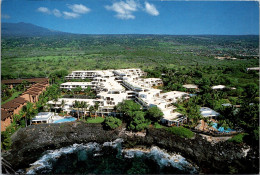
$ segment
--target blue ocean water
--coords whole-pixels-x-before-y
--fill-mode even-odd
[[[163,150],[157,147],[152,147],[149,149],[122,149],[121,142],[122,144],[122,139],[118,139],[112,142],[107,142],[100,144],[93,142],[86,144],[75,144],[69,147],[65,147],[60,149],[47,151],[39,160],[32,164],[30,169],[26,174],[194,174],[198,173],[197,168],[180,155],[176,154],[170,154]]]

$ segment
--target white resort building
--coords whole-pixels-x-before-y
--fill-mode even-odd
[[[52,123],[54,115],[54,113],[52,112],[41,112],[31,120],[31,124],[35,124],[48,123]]]
[[[206,107],[201,107],[200,110],[201,115],[205,118],[214,119],[218,118],[216,117],[220,115],[219,113],[215,111],[210,108]]]
[[[63,83],[60,85],[60,89],[65,89],[70,90],[74,89],[78,87],[81,87],[82,89],[83,90],[89,88],[87,87],[91,87],[93,90],[94,86],[91,82],[65,82],[67,83]]]
[[[114,108],[117,104],[126,100],[133,100],[141,105],[145,109],[155,106],[161,109],[164,115],[162,121],[164,123],[170,126],[173,125],[177,125],[181,124],[186,121],[187,118],[181,114],[174,111],[177,108],[172,105],[178,102],[189,98],[189,94],[185,93],[186,92],[175,91],[164,93],[159,89],[155,88],[164,84],[160,78],[141,78],[147,74],[140,69],[119,69],[117,70],[106,70],[98,71],[100,70],[80,71],[74,71],[65,78],[68,79],[83,79],[88,78],[92,80],[91,82],[69,82],[61,84],[60,88],[66,89],[70,90],[74,88],[80,87],[83,89],[90,87],[97,92],[97,99],[80,99],[62,98],[58,100],[58,102],[49,101],[48,104],[53,104],[53,108],[63,108],[64,111],[70,112],[73,108],[73,104],[75,100],[80,101],[86,101],[90,106],[95,104],[96,102],[99,103],[99,107],[97,113],[103,115],[115,115]],[[61,106],[62,99],[65,101],[65,105]]]

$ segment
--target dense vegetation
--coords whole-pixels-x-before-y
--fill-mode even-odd
[[[144,69],[149,69],[158,66],[165,66],[168,68],[184,68],[197,67],[207,69],[213,73],[219,68],[223,70],[228,67],[231,69],[239,67],[243,69],[250,66],[258,66],[258,61],[255,56],[258,54],[258,36],[180,36],[158,35],[67,35],[65,36],[39,37],[6,37],[2,38],[2,79],[14,78],[45,77],[58,70],[65,70],[70,71],[75,70],[98,69],[111,69],[137,67]],[[242,59],[234,60],[218,60],[214,58],[216,56],[234,56]],[[236,74],[232,70],[230,74]],[[211,70],[213,66],[214,70]]]
[[[36,105],[38,111],[42,111],[45,104],[48,100],[56,100],[60,97],[80,97],[95,98],[95,93],[88,88],[84,92],[79,88],[72,91],[61,91],[58,85],[64,81],[63,77],[74,70],[113,69],[138,67],[149,73],[146,77],[155,77],[162,78],[164,86],[159,88],[165,91],[179,90],[197,94],[189,100],[175,104],[178,111],[186,115],[189,120],[187,127],[194,127],[201,118],[199,111],[200,105],[212,108],[221,114],[219,125],[228,128],[241,128],[247,133],[242,140],[252,144],[257,144],[259,135],[258,113],[259,109],[259,72],[253,71],[246,71],[246,67],[259,67],[258,55],[259,36],[179,36],[157,35],[63,35],[65,36],[39,37],[2,37],[2,54],[1,75],[2,79],[16,78],[49,77],[52,84],[42,96]],[[132,101],[124,101],[115,108],[115,112],[122,112],[124,115],[116,116],[119,120],[106,121],[111,130],[120,124],[119,119],[126,123],[129,130],[140,131],[152,124],[157,128],[161,128],[158,122],[162,115],[158,109],[152,108],[147,111],[142,110],[140,106]],[[82,119],[88,122],[99,122],[105,119],[97,117],[98,104],[91,106],[87,117],[93,118]],[[14,93],[24,91],[25,83],[12,92],[2,85],[2,100],[8,100]],[[14,132],[9,130],[1,134],[7,141],[2,144],[5,148],[9,147],[8,137]],[[186,89],[181,85],[192,83],[199,85],[199,91]],[[28,108],[28,119],[19,116],[16,121],[26,125],[31,115]],[[75,103],[74,107],[77,111],[86,109],[88,104]],[[236,60],[217,60],[215,56],[236,57]],[[212,90],[211,86],[221,84],[227,87],[222,90]],[[174,133],[187,133],[184,128],[171,131]],[[226,102],[236,106],[240,104],[240,108],[223,106]],[[241,140],[240,134],[232,140]],[[9,127],[17,129],[17,124]],[[78,111],[77,118],[81,117]]]
[[[183,127],[169,127],[171,128],[167,128],[166,130],[174,134],[175,135],[185,138],[192,138],[194,135],[194,133],[188,129]]]

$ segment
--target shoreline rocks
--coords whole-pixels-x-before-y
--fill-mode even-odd
[[[36,161],[39,157],[43,155],[46,150],[56,149],[72,145],[75,143],[83,143],[94,142],[101,143],[115,140],[119,138],[125,139],[122,146],[126,148],[132,148],[138,146],[146,147],[157,146],[170,152],[180,154],[187,159],[199,166],[201,173],[228,173],[232,171],[239,173],[258,173],[258,150],[250,149],[245,145],[237,144],[230,142],[218,142],[213,145],[201,136],[196,133],[195,138],[191,139],[181,138],[161,129],[148,128],[145,135],[128,135],[123,132],[125,128],[123,127],[110,131],[104,130],[101,124],[89,124],[82,122],[70,122],[72,123],[50,124],[34,125],[18,130],[12,137],[13,144],[11,150],[2,153],[2,157],[10,163],[15,170],[28,168],[30,164]],[[247,154],[245,155],[244,150],[247,149]]]

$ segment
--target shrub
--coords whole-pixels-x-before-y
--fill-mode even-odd
[[[242,143],[243,141],[243,137],[247,134],[241,133],[233,137],[228,140],[229,142]]]
[[[163,126],[156,122],[154,125],[154,128],[159,129],[159,128],[163,128]]]
[[[121,126],[122,122],[120,119],[113,117],[106,117],[103,123],[105,128],[110,129],[115,129],[120,126]]]
[[[183,138],[192,138],[194,135],[194,133],[188,129],[183,127],[172,127],[165,129],[173,134]]]

